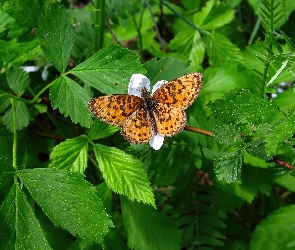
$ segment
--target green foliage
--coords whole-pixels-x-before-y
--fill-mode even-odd
[[[295,2],[283,0],[240,0],[178,1],[133,1],[121,0],[95,1],[84,6],[55,1],[29,0],[1,1],[0,10],[0,233],[0,249],[226,249],[282,249],[294,247],[293,219],[295,183],[294,176],[295,153],[294,146],[295,119],[294,88],[295,63],[294,46],[295,32],[293,28]],[[120,128],[105,123],[94,118],[88,107],[89,100],[95,96],[125,93],[132,74],[146,74],[152,85],[161,80],[171,80],[192,72],[201,72],[205,77],[200,95],[186,111],[187,125],[184,131],[170,138],[165,138],[164,145],[156,152],[148,144],[138,145],[127,143],[119,133]]]

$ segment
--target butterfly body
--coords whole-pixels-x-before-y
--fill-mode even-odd
[[[120,126],[122,136],[127,140],[136,144],[148,142],[151,138],[157,134],[170,137],[178,133],[183,130],[186,124],[186,115],[184,110],[191,105],[198,95],[202,85],[202,74],[198,73],[192,73],[166,83],[161,86],[152,94],[145,88],[142,88],[141,97],[132,95],[115,95],[103,96],[91,99],[88,105],[93,114],[99,119],[111,125]]]

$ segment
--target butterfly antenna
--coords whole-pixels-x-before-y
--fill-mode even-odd
[[[153,80],[153,84],[155,81],[159,76],[165,68],[164,65],[158,73],[157,75]]]

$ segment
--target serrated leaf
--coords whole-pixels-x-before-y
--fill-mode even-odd
[[[110,135],[111,135],[119,130],[119,127],[113,126],[111,126],[97,119],[96,118],[90,129],[88,134],[88,138],[91,140],[95,140],[107,137]]]
[[[226,37],[221,34],[216,33],[212,33],[208,35],[207,34],[205,42],[209,59],[210,66],[211,65],[213,65],[217,67],[222,65],[223,62],[228,61],[233,61],[242,62],[242,58],[241,53],[239,48],[234,44]]]
[[[71,79],[65,76],[61,76],[57,78],[53,85],[50,89],[50,93],[49,97],[53,108],[57,110],[57,107],[64,116],[70,116],[73,122],[75,123],[79,122],[82,126],[90,127],[92,120],[92,114],[89,109],[87,103],[91,98],[88,92],[82,87],[77,83]]]
[[[54,224],[68,230],[72,235],[91,240],[100,243],[108,231],[108,227],[112,227],[112,223],[108,216],[105,212],[101,200],[100,202],[95,194],[95,188],[83,179],[83,175],[79,173],[69,173],[68,171],[52,169],[36,169],[21,170],[18,174],[24,184],[34,199],[40,206],[44,212]]]
[[[142,65],[139,61],[137,57],[130,51],[117,45],[111,45],[99,51],[87,60],[74,68],[70,72],[84,81],[84,82],[106,94],[111,94],[118,93],[123,90],[123,87],[118,86],[113,83],[118,83],[127,86],[129,82],[132,75],[136,73],[140,73],[144,74],[146,72]]]
[[[73,44],[73,29],[70,17],[67,13],[63,6],[58,3],[54,3],[46,10],[46,14],[39,19],[39,28],[37,31],[41,43],[41,47],[45,55],[56,68],[60,73],[64,73],[67,67],[70,57]]]
[[[242,142],[241,135],[234,125],[222,124],[220,125],[218,125],[214,130],[215,139],[222,144],[225,144],[229,146],[240,146]]]
[[[9,86],[17,96],[21,96],[25,91],[27,87],[28,87],[30,83],[30,79],[28,75],[24,70],[20,68],[12,67],[7,73],[7,82]]]
[[[38,39],[34,38],[30,40],[22,42],[13,40],[14,41],[6,41],[0,40],[0,56],[1,60],[0,62],[0,66],[3,67],[7,68],[13,65],[16,66],[20,66],[26,61],[31,60],[39,56],[41,51],[41,48],[39,47],[39,43]]]
[[[28,126],[29,124],[30,118],[30,114],[27,106],[24,102],[16,100],[15,101],[16,122],[16,129],[19,130],[20,130]],[[13,112],[12,106],[5,114],[3,117],[3,122],[6,126],[9,131],[12,132],[13,132],[13,116],[14,110]]]
[[[266,160],[267,158],[267,156],[264,144],[263,145],[264,141],[262,138],[257,138],[259,139],[254,140],[249,143],[248,144],[245,149],[251,155],[255,157],[262,158],[260,159]]]
[[[6,26],[9,24],[14,22],[15,20],[6,13],[1,10],[0,11],[0,34],[4,31],[6,30]]]
[[[186,60],[190,60],[191,62],[191,69],[196,70],[200,69],[204,59],[205,53],[205,45],[203,40],[200,35],[200,33],[196,30],[188,28],[188,29],[182,31],[176,34],[176,35],[170,42],[169,47],[174,50],[175,50],[177,54],[176,55],[181,58]],[[175,77],[171,79],[171,80],[175,78]]]
[[[288,249],[288,248],[292,249],[294,246],[295,232],[294,228],[295,220],[295,205],[288,205],[290,206],[280,208],[271,214],[257,226],[251,240],[251,249]]]
[[[153,206],[155,206],[154,196],[148,180],[147,174],[143,170],[141,162],[133,157],[118,149],[101,145],[97,143],[93,148],[96,158],[99,164],[99,167],[108,186],[111,189],[116,193],[127,196],[132,201],[135,199],[144,203],[150,204]]]
[[[33,209],[22,190],[21,190],[16,183],[11,189],[8,195],[2,204],[0,211],[0,249],[51,249],[45,237],[45,235],[33,211]]]
[[[240,179],[241,175],[242,166],[243,160],[243,152],[240,150],[232,152],[226,153],[220,156],[214,158],[214,169],[217,176],[217,179],[221,181],[224,180],[228,183],[234,182]]]
[[[211,30],[219,28],[230,22],[234,19],[235,11],[227,6],[223,3],[218,1],[211,0],[206,2],[206,6],[202,8],[202,10],[201,11],[196,13],[194,17],[195,19],[194,23],[201,29],[206,30]]]
[[[253,94],[249,91],[243,91],[238,95],[230,94],[226,94],[223,98],[216,101],[210,105],[214,114],[216,115],[216,118],[227,124],[235,123],[236,124],[249,124],[253,123],[258,125],[263,123],[268,119],[278,112],[277,106],[270,102],[266,99],[259,97]]]
[[[123,222],[127,231],[128,237],[128,246],[132,249],[139,249],[143,250],[156,249],[166,250],[179,249],[180,234],[175,223],[168,217],[161,212],[141,203],[133,202],[122,196],[120,196],[121,206],[122,208]]]
[[[268,155],[270,155],[276,153],[277,149],[282,143],[288,139],[291,139],[294,133],[295,129],[295,114],[291,115],[291,116],[279,121],[279,122],[274,128],[272,132],[273,133],[268,134],[265,139],[265,147]]]
[[[72,139],[68,139],[55,147],[50,155],[51,162],[48,167],[59,169],[66,169],[72,172],[77,172],[84,173],[87,166],[88,143],[88,139],[84,136],[80,136]]]

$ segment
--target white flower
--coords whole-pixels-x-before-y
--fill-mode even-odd
[[[130,80],[128,87],[128,94],[136,96],[141,97],[142,89],[145,88],[149,91],[150,91],[150,83],[149,79],[145,76],[141,74],[133,74]],[[155,134],[149,142],[150,146],[154,148],[156,150],[160,149],[162,146],[164,141],[164,137],[159,134]],[[153,86],[151,94],[152,94],[159,88],[168,81],[162,80],[160,81],[159,81]]]

